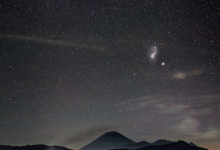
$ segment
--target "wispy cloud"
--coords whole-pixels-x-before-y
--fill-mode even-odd
[[[220,101],[220,94],[215,94],[211,95],[201,95],[197,98],[201,99],[212,100],[214,100],[219,99]]]
[[[172,105],[168,104],[170,105],[166,104],[158,104],[154,107],[158,109],[158,113],[161,114],[175,114],[180,113],[184,111],[188,108],[190,108],[190,107],[189,105],[179,104],[170,104]]]
[[[125,110],[130,111],[135,111],[145,107],[153,105],[153,102],[154,104],[157,100],[157,96],[153,95],[149,96],[144,96],[139,98],[131,99],[121,103],[117,103],[116,106],[121,107],[123,107]]]
[[[0,38],[3,39],[7,39],[20,41],[24,41],[35,42],[49,45],[54,46],[58,46],[71,47],[87,49],[91,49],[99,51],[103,51],[107,48],[105,47],[96,45],[98,44],[90,43],[82,43],[75,41],[60,40],[44,38],[40,37],[30,36],[17,35],[7,34],[3,34],[5,35],[0,35]]]
[[[149,96],[141,97],[136,99],[128,100],[128,101],[124,103],[119,105],[119,106],[123,106],[127,111],[137,111],[141,109],[145,109],[147,108],[160,114],[172,114],[179,113],[190,107],[188,104],[179,103],[181,102],[179,101],[175,101],[175,98],[170,96],[154,95],[155,96],[151,95],[153,96]]]
[[[200,131],[199,128],[200,124],[199,120],[188,116],[183,119],[177,124],[173,127],[173,130],[177,133],[181,135],[179,136],[186,137],[188,139],[194,140],[215,139],[219,137],[220,135],[220,130],[217,128],[213,126],[208,126],[206,130],[204,131]]]
[[[185,71],[181,71],[173,72],[175,73],[171,74],[171,78],[176,79],[184,79],[189,77],[198,75],[203,73],[206,71],[199,69],[192,69],[194,70]]]
[[[196,117],[207,115],[209,115],[215,113],[215,109],[218,105],[217,106],[219,98],[220,100],[220,95],[200,95],[192,97],[190,99],[186,97],[182,97],[159,95],[153,95],[149,96],[146,96],[134,99],[129,100],[119,104],[116,106],[120,107],[126,111],[135,111],[144,110],[155,113],[163,115],[170,115],[174,114],[178,115],[183,115],[185,114],[190,115]],[[216,102],[216,105],[207,105],[210,104],[215,104]]]

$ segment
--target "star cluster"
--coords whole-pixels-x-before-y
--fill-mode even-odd
[[[0,1],[0,121],[0,144],[9,145],[45,144],[52,145],[60,145],[75,149],[78,149],[105,132],[116,130],[137,141],[145,140],[149,142],[160,139],[175,140],[185,140],[213,150],[218,150],[220,137],[220,70],[219,35],[220,3],[216,0],[189,1],[185,0],[147,0],[143,1],[119,0],[88,1],[80,0],[11,1]]]

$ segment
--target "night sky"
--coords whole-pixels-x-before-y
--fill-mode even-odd
[[[107,131],[118,131],[134,141],[144,140],[151,142],[160,139],[175,140],[182,140],[195,143],[203,147],[215,150],[220,150],[220,36],[220,2],[216,0],[102,0],[35,0],[31,1],[23,0],[6,0],[0,2],[0,144],[9,145],[19,145],[36,144],[59,145],[75,149],[80,148]]]

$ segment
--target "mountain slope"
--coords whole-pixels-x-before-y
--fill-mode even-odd
[[[117,132],[108,132],[104,134],[92,142],[80,149],[81,150],[104,150],[108,149],[121,148],[126,145],[130,145],[135,144],[135,142],[131,140]]]
[[[200,147],[195,144],[191,142],[189,143],[191,146]]]

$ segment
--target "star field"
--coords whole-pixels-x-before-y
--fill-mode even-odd
[[[0,145],[19,145],[36,144],[59,145],[71,148],[78,149],[105,132],[110,131],[118,131],[137,141],[145,140],[151,142],[160,139],[175,140],[184,140],[188,142],[194,142],[201,146],[214,150],[219,150],[220,130],[220,55],[219,51],[220,35],[219,23],[220,13],[220,3],[216,0],[191,1],[187,0],[155,0],[135,1],[127,0],[91,1],[77,0],[15,1],[8,1],[0,2]]]

